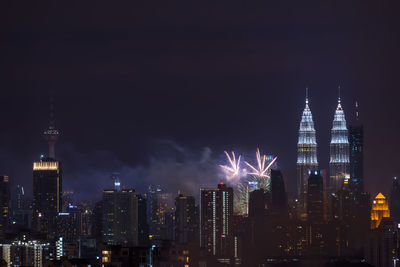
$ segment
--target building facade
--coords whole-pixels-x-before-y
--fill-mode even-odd
[[[7,264],[7,266],[29,266],[40,267],[44,266],[44,261],[48,258],[46,254],[45,250],[49,250],[51,244],[36,240],[17,240],[7,243],[5,242],[0,244],[0,248],[2,251],[2,258]]]
[[[198,213],[197,208],[195,204],[195,198],[192,196],[188,196],[180,195],[175,198],[175,228],[174,226],[175,232],[175,242],[181,244],[185,244],[194,242],[198,241],[198,226],[199,228],[198,221]]]
[[[125,189],[120,191],[116,190],[103,190],[103,215],[102,222],[103,242],[110,245],[136,246],[138,243],[138,199],[134,190],[132,189]]]
[[[173,240],[173,224],[172,219],[173,215],[174,199],[171,193],[164,191],[158,184],[157,186],[149,188],[148,199],[149,216],[150,228],[150,235],[152,239]]]
[[[349,129],[350,156],[350,179],[349,183],[350,189],[354,192],[364,192],[364,185],[363,162],[363,126],[359,126],[350,126]]]
[[[233,233],[232,229],[233,223],[233,189],[225,184],[224,183],[220,183],[217,188],[209,189],[203,188],[201,189],[200,208],[200,247],[205,250],[206,255],[211,256],[215,256],[219,258],[230,258],[233,254]]]
[[[274,213],[275,214],[286,214],[288,209],[287,195],[286,193],[284,180],[281,171],[279,170],[272,169],[271,172],[271,209]]]
[[[325,222],[324,209],[324,204],[323,183],[323,179],[319,171],[313,171],[310,175],[308,180],[307,205],[307,215],[308,221],[314,224],[321,224]]]
[[[138,199],[138,245],[141,246],[147,246],[149,241],[149,225],[147,219],[147,200],[144,196],[140,195],[137,195]]]
[[[11,215],[11,201],[10,188],[10,184],[9,177],[6,175],[1,175],[0,178],[0,236],[7,228],[8,224],[10,215]]]
[[[393,180],[391,193],[390,198],[390,211],[391,215],[394,219],[396,222],[400,222],[400,182],[398,178],[394,176]]]

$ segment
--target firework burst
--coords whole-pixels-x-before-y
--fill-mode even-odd
[[[239,178],[241,174],[240,167],[240,162],[241,156],[239,155],[237,159],[235,154],[232,150],[231,153],[231,157],[227,151],[224,151],[225,154],[228,160],[229,165],[220,165],[220,166],[226,175],[226,179],[229,180],[236,179],[234,178]]]
[[[229,154],[226,150],[224,153],[227,159],[227,165],[219,165],[226,176],[226,180],[233,182],[234,194],[234,210],[236,214],[244,215],[248,214],[248,210],[249,194],[256,189],[260,189],[269,190],[270,186],[270,170],[272,166],[276,161],[276,157],[271,160],[264,155],[262,157],[259,149],[257,147],[256,156],[256,165],[252,165],[245,161],[245,163],[248,168],[241,169],[240,165],[241,163],[241,155],[237,157],[233,151]]]
[[[257,148],[256,155],[257,162],[257,166],[255,167],[250,164],[247,162],[245,162],[248,167],[250,168],[250,172],[249,172],[246,174],[253,175],[259,177],[269,177],[269,171],[272,165],[273,165],[277,158],[275,157],[266,167],[267,158],[264,154],[262,157],[259,148]]]

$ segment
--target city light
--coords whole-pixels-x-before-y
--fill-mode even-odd
[[[59,163],[56,161],[47,162],[45,161],[42,161],[38,162],[34,162],[33,165],[33,170],[58,170],[59,168]]]

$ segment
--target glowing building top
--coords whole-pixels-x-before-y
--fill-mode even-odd
[[[34,162],[33,165],[33,169],[34,171],[41,170],[59,170],[59,162],[55,161],[45,161],[41,160],[38,162]]]
[[[346,123],[344,111],[341,104],[341,100],[339,96],[338,101],[338,103],[334,116],[333,124],[331,132],[331,144],[349,144],[347,132],[347,128]],[[331,160],[330,162],[349,162],[349,160],[348,153],[346,153],[345,157],[341,158],[337,158],[333,157],[334,155],[331,154]]]
[[[312,116],[309,106],[308,93],[306,97],[305,106],[302,116],[299,129],[298,146],[298,153],[297,164],[311,164],[316,165],[318,164],[316,147],[317,149],[316,133]]]
[[[390,213],[388,201],[385,196],[381,193],[379,193],[375,198],[373,201],[371,209],[371,229],[373,229],[378,228],[383,218],[387,218],[390,217]]]

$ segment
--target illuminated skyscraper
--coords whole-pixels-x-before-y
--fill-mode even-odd
[[[349,177],[349,167],[350,163],[349,156],[349,147],[348,134],[344,112],[341,104],[341,100],[339,96],[338,100],[338,104],[334,115],[333,126],[331,131],[330,154],[330,182],[329,180],[330,187],[330,191],[334,193],[341,189],[345,178],[348,179]]]
[[[53,160],[55,159],[41,157],[40,161],[33,163],[33,228],[49,235],[55,232],[55,218],[62,210],[62,175],[60,162]]]
[[[200,201],[201,205],[200,210],[200,218],[201,222],[200,233],[200,247],[205,249],[207,255],[212,256],[216,256],[219,258],[229,259],[233,254],[233,189],[220,182],[217,189],[208,189],[202,188],[201,191]]]
[[[388,201],[385,196],[381,193],[379,193],[375,198],[373,201],[372,205],[371,214],[371,229],[373,229],[378,228],[383,218],[388,218],[390,217],[390,213]]]
[[[299,208],[300,213],[305,213],[306,208],[306,204],[305,197],[307,192],[309,172],[313,171],[318,169],[317,148],[316,133],[313,120],[311,111],[309,107],[308,92],[306,96],[305,107],[302,116],[299,129],[299,135],[297,147],[298,154],[297,161],[297,173],[298,178],[297,183],[297,194],[300,199],[300,203]]]

